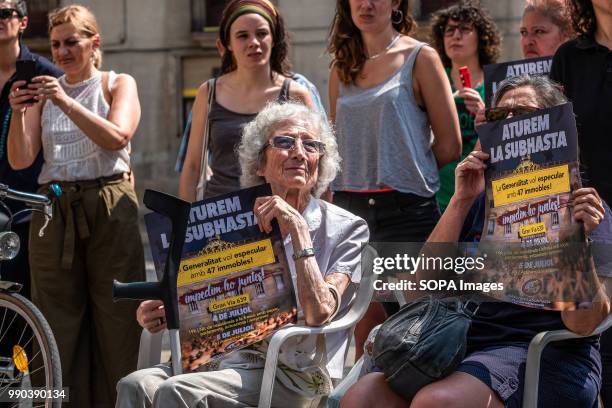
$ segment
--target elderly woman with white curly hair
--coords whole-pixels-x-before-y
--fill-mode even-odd
[[[307,325],[318,326],[326,323],[348,308],[361,276],[360,257],[362,245],[368,241],[369,233],[365,221],[334,205],[317,198],[335,177],[340,161],[334,136],[326,120],[317,112],[297,103],[270,103],[245,127],[238,151],[242,173],[241,184],[247,187],[269,182],[273,195],[256,199],[254,210],[261,230],[271,231],[271,221],[276,219],[280,227],[298,301],[299,318]],[[267,345],[265,340],[248,348],[231,353],[202,371],[170,377],[170,366],[164,365],[138,371],[122,379],[117,385],[118,393],[117,407],[170,406],[174,407],[211,406],[235,407],[254,406],[258,403]],[[319,337],[312,335],[288,340],[281,350],[272,406],[309,406],[331,390],[333,379],[341,379],[349,331]],[[137,318],[142,326],[153,333],[163,329],[165,324],[159,324],[158,301],[147,301],[138,309]]]

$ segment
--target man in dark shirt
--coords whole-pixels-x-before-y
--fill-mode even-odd
[[[29,51],[27,47],[21,43],[20,39],[23,32],[27,27],[28,21],[26,4],[24,0],[0,1],[0,85],[1,89],[0,98],[0,182],[14,189],[33,192],[38,189],[37,178],[43,162],[42,153],[38,156],[36,161],[27,169],[16,171],[9,166],[7,155],[7,142],[11,113],[12,113],[8,100],[10,89],[16,79],[16,60],[35,60],[35,75],[51,75],[57,77],[61,76],[62,72],[46,59]],[[0,266],[0,277],[4,280],[16,282],[23,284],[21,294],[29,298],[30,294],[29,281],[28,242],[29,216],[18,216],[13,222],[12,230],[18,234],[21,242],[21,250],[17,257],[10,261],[4,261]],[[7,200],[6,204],[10,207],[13,213],[25,208],[25,205]]]

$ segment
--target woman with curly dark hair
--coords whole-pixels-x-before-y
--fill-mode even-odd
[[[328,49],[333,58],[329,85],[331,118],[335,121],[339,151],[343,159],[341,173],[332,184],[334,203],[365,219],[368,223],[374,242],[421,242],[425,240],[437,222],[440,213],[434,196],[439,187],[438,168],[460,157],[461,145],[457,114],[443,66],[435,50],[409,36],[414,24],[408,9],[408,0],[337,0]],[[356,330],[357,355],[361,355],[361,346],[373,326],[386,318],[379,304],[374,303]],[[435,141],[431,143],[432,129]]]
[[[219,38],[224,50],[220,77],[203,83],[199,88],[192,111],[192,126],[184,165],[179,184],[179,196],[189,201],[217,195],[240,189],[240,172],[236,155],[234,151],[240,140],[243,126],[252,120],[268,102],[296,99],[312,107],[312,100],[307,89],[290,79],[288,57],[288,40],[282,16],[269,0],[231,0],[225,7],[219,29]],[[212,153],[213,159],[211,164],[212,174],[205,174],[204,145]],[[209,84],[214,89],[209,94]],[[208,132],[203,131],[208,127]]]
[[[456,106],[459,117],[463,148],[460,160],[462,160],[472,151],[477,140],[477,136],[474,127],[475,116],[479,111],[484,109],[484,80],[483,65],[495,63],[499,56],[501,39],[498,29],[489,14],[473,1],[461,1],[463,2],[437,12],[432,16],[431,33],[431,43],[438,52],[445,67],[447,75],[451,85]],[[440,188],[436,196],[441,210],[443,212],[454,192],[454,171],[459,161],[454,161],[440,169]],[[460,77],[459,68],[466,66],[471,74],[471,87],[464,86]]]
[[[578,129],[580,157],[585,185],[596,188],[604,202],[612,203],[612,179],[610,175],[610,157],[612,157],[612,138],[609,133],[612,128],[612,2],[608,0],[566,0],[572,19],[573,27],[579,37],[560,46],[553,59],[551,78],[562,84],[566,94],[572,102]],[[603,371],[602,397],[606,406],[612,401],[612,334],[609,330],[601,335],[601,348]]]

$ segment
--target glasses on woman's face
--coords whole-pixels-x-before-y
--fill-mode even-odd
[[[266,149],[269,146],[279,149],[286,150],[291,150],[295,148],[298,140],[300,140],[302,145],[305,152],[309,154],[317,154],[322,155],[325,151],[325,144],[320,141],[312,139],[301,139],[290,136],[282,135],[278,135],[280,136],[275,136],[263,147],[262,151]]]
[[[14,17],[16,13],[18,16],[18,13],[16,9],[8,8],[1,8],[0,11],[0,19],[3,20],[10,19]]]
[[[521,105],[513,105],[515,106],[489,108],[485,112],[485,117],[488,122],[506,119],[512,112],[513,117],[535,112],[540,108],[531,106]]]
[[[474,30],[474,29],[473,25],[465,24],[457,25],[449,24],[444,28],[443,33],[445,37],[452,37],[458,29],[459,32],[462,36],[471,34]]]

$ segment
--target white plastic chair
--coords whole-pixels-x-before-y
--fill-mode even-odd
[[[338,408],[340,405],[340,401],[348,389],[359,380],[359,376],[363,367],[364,359],[363,354],[349,372],[334,389],[327,399],[327,408]],[[403,291],[399,290],[395,290],[394,293],[396,299],[400,307],[406,304],[406,302]],[[395,277],[387,277],[389,283],[395,283],[400,281]],[[381,325],[377,325],[373,330],[379,327]]]
[[[373,259],[376,255],[375,250],[369,246],[366,246],[363,251],[362,256],[361,280],[352,305],[344,315],[325,325],[320,327],[311,327],[292,325],[286,326],[277,331],[271,338],[268,347],[263,378],[258,406],[260,408],[269,408],[271,403],[280,347],[290,337],[306,335],[327,334],[350,329],[351,331],[365,313],[369,305],[373,295],[373,282],[376,276],[372,272],[372,265]]]
[[[162,340],[163,332],[152,334],[147,330],[143,329],[141,334],[138,359],[137,370],[153,367],[161,362]]]
[[[540,372],[541,356],[544,349],[548,344],[552,342],[570,339],[575,339],[584,337],[567,330],[557,330],[538,333],[533,339],[529,345],[526,365],[525,378],[525,385],[523,399],[523,408],[537,408],[538,404],[539,376]],[[612,326],[612,315],[609,315],[596,329],[591,336],[600,334]]]
[[[354,365],[346,376],[342,380],[334,389],[332,393],[328,396],[327,403],[327,408],[338,408],[340,405],[340,401],[341,399],[351,386],[359,380],[359,377],[364,361],[363,355]]]

